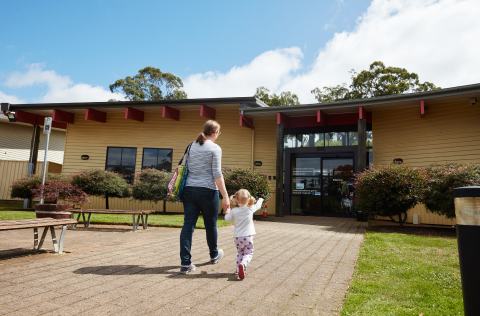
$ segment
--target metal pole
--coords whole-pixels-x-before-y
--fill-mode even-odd
[[[45,151],[43,168],[42,181],[42,185],[46,184],[45,183],[46,168],[47,164],[48,147],[49,143],[49,139],[50,133],[46,134],[47,138],[46,137],[46,142]],[[42,197],[40,200],[40,204],[43,204],[44,200]],[[42,190],[42,194],[43,196],[43,192]]]

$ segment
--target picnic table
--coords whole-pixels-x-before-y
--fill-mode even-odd
[[[23,219],[17,220],[0,220],[0,231],[14,230],[19,229],[24,229],[33,228],[34,232],[34,250],[39,250],[43,247],[44,240],[47,234],[48,230],[50,230],[54,247],[55,253],[63,254],[63,243],[67,226],[68,225],[77,223],[77,221],[73,219],[55,219],[46,217],[48,218]],[[54,226],[62,226],[62,231],[60,237],[59,244],[57,244],[56,236]],[[38,228],[42,228],[40,227],[44,227],[43,233],[39,242],[38,238]]]
[[[141,220],[144,231],[148,228],[148,215],[154,212],[154,210],[121,210],[99,209],[69,209],[66,211],[72,211],[72,218],[74,215],[73,213],[78,213],[77,219],[77,223],[82,215],[83,219],[84,227],[89,227],[90,223],[91,215],[94,214],[131,214],[133,222],[133,231],[136,232],[138,228],[140,220]],[[86,221],[85,214],[89,215]],[[73,228],[77,227],[75,223],[72,227]]]

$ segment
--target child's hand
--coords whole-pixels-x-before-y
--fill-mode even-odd
[[[264,200],[263,198],[259,198],[259,202],[260,200],[262,204]]]
[[[225,211],[225,214],[229,214],[230,213],[230,209],[229,209]]]

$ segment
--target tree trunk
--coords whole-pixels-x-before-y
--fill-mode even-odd
[[[105,196],[106,202],[106,209],[109,209],[109,205],[108,192]]]
[[[163,204],[163,213],[166,213],[166,202],[164,199]]]

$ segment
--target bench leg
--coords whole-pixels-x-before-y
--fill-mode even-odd
[[[144,227],[143,227],[145,231],[148,227],[148,216],[150,215],[146,214],[145,217]]]
[[[66,231],[67,226],[65,225],[63,225],[62,228],[61,237],[60,235],[59,244],[59,254],[62,254],[63,252],[63,244]]]
[[[135,218],[135,214],[132,214],[133,224],[133,231],[136,232],[137,230],[140,218],[140,217],[139,215],[137,221]]]
[[[90,220],[92,213],[89,213],[87,222],[87,226],[85,227],[89,227],[90,223]]]
[[[37,250],[38,246],[38,230],[37,228],[33,228],[34,230],[34,250]]]
[[[76,227],[80,219],[80,217],[82,213],[80,212],[79,211],[77,218],[77,224],[73,224],[71,225],[73,229],[76,229]]]
[[[140,214],[139,217],[141,217],[141,221],[143,229],[145,229],[144,219],[143,214]]]
[[[84,225],[84,227],[88,227],[87,224],[85,217],[85,214],[82,212],[83,221]]]
[[[50,227],[50,228],[53,244],[55,253],[59,253],[57,252],[59,251],[57,242],[56,237],[55,230],[53,226]]]
[[[41,237],[40,241],[38,245],[37,250],[41,250],[44,241],[49,228],[50,227],[45,227]]]

